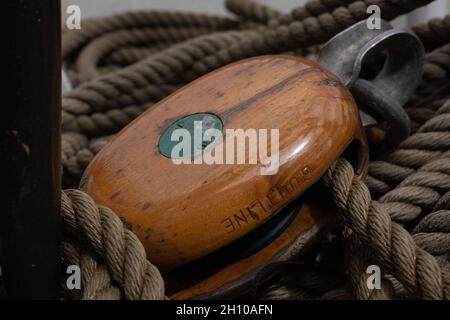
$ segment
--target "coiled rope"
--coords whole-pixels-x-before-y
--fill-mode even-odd
[[[316,46],[358,21],[367,18],[367,6],[375,4],[381,8],[383,17],[389,20],[431,2],[431,0],[314,0],[285,14],[253,1],[227,0],[227,8],[238,17],[228,18],[196,14],[171,12],[132,12],[84,22],[80,31],[65,31],[63,35],[63,52],[64,66],[75,88],[63,96],[63,134],[62,138],[63,182],[66,187],[76,187],[84,169],[113,135],[146,109],[181,86],[217,68],[237,60],[262,54],[291,53],[307,56],[316,52]],[[449,238],[450,222],[447,211],[450,201],[449,163],[450,135],[450,91],[447,86],[450,66],[450,15],[412,28],[429,50],[424,81],[406,109],[411,118],[414,132],[397,150],[372,162],[367,185],[355,179],[352,167],[345,160],[338,160],[323,178],[323,183],[343,220],[342,225],[331,240],[319,249],[320,260],[343,270],[333,272],[312,266],[306,271],[300,268],[291,270],[280,279],[260,292],[260,298],[281,299],[346,298],[373,299],[410,298],[445,299],[450,298]],[[142,246],[134,234],[125,228],[119,219],[110,209],[96,205],[89,196],[75,189],[62,192],[62,206],[65,236],[64,251],[66,263],[81,266],[83,290],[77,295],[68,291],[70,298],[95,299],[165,299],[163,279],[157,269],[147,260]],[[368,291],[366,268],[368,264],[378,264],[384,272],[382,291]],[[325,247],[341,243],[346,259],[335,258]]]

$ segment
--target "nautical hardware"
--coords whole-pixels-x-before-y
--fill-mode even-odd
[[[239,289],[242,293],[264,265],[274,262],[296,258],[317,239],[332,218],[323,206],[299,197],[317,181],[340,155],[347,157],[361,176],[367,172],[368,148],[358,108],[346,86],[360,94],[369,94],[368,89],[380,92],[386,85],[397,86],[361,111],[366,128],[374,125],[381,119],[376,112],[394,110],[386,117],[389,127],[384,140],[389,146],[398,143],[393,134],[398,126],[406,126],[401,114],[404,100],[395,89],[400,88],[408,96],[421,73],[423,51],[415,37],[405,32],[395,31],[385,22],[380,30],[369,30],[360,23],[335,37],[323,49],[319,61],[322,65],[301,58],[283,55],[255,57],[232,64],[212,72],[182,88],[147,111],[118,134],[97,156],[85,172],[81,187],[98,203],[112,208],[142,241],[149,259],[168,274],[174,285],[173,298],[213,298],[224,297]],[[240,138],[234,129],[244,134],[243,149],[254,138],[260,151],[265,143],[266,157],[240,162],[236,153],[228,157]],[[386,62],[379,75],[370,81],[359,78],[363,62],[381,52],[387,52]],[[397,57],[405,52],[392,49],[393,40],[406,42],[404,48],[418,51],[402,60]],[[180,148],[181,141],[189,141],[188,148]],[[276,129],[275,140],[267,134]],[[401,65],[395,69],[391,66],[392,61]],[[252,157],[245,153],[245,161]],[[266,137],[264,142],[256,139]],[[184,274],[189,274],[190,282]]]
[[[324,67],[331,71],[339,77],[344,85],[348,87],[359,104],[363,125],[367,128],[377,123],[385,122],[386,130],[383,145],[379,148],[384,151],[392,150],[410,135],[410,120],[403,107],[418,86],[423,74],[425,51],[421,42],[414,34],[393,28],[388,22],[381,20],[380,29],[367,29],[367,21],[361,21],[340,33],[326,43],[321,49],[318,62]],[[374,63],[377,56],[384,59],[378,74],[372,79],[365,79],[361,77],[361,72],[365,64]]]
[[[364,134],[360,126],[358,110],[351,95],[334,75],[312,62],[289,56],[267,56],[252,58],[229,65],[194,81],[146,112],[118,135],[111,144],[105,147],[93,161],[86,173],[83,188],[99,203],[112,208],[129,224],[144,244],[149,258],[158,266],[172,268],[180,266],[209,254],[240,238],[265,222],[284,206],[299,196],[317,180],[356,137],[359,148],[356,163],[362,172],[367,162]],[[275,175],[261,175],[262,164],[175,164],[166,152],[165,139],[167,131],[178,125],[192,128],[193,117],[201,117],[209,114],[220,120],[223,133],[227,129],[279,129],[279,169]],[[194,159],[211,154],[214,148],[208,148],[199,154],[194,154]],[[223,146],[229,137],[225,136]]]

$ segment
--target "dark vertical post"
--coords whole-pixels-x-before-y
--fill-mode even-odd
[[[60,146],[61,62],[60,58],[61,36],[61,13],[59,0],[0,0],[1,39],[0,61],[1,67],[0,128],[0,263],[7,295],[13,299],[58,299],[60,290],[60,189]]]

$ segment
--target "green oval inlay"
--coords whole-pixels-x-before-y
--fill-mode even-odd
[[[218,116],[211,113],[196,113],[177,120],[166,129],[160,137],[159,146],[159,152],[167,158],[176,159],[182,159],[195,157],[202,154],[206,149],[214,143],[214,139],[210,139],[204,135],[208,129],[214,129],[222,131],[223,127],[223,122]],[[185,137],[189,134],[190,138],[190,151],[183,153],[182,151],[178,154],[172,154],[174,147],[180,144]],[[180,129],[184,131],[175,132]]]

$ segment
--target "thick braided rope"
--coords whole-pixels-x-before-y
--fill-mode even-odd
[[[349,234],[344,242],[344,244],[347,249],[345,253],[346,255],[346,262],[345,267],[350,279],[351,287],[355,290],[355,295],[358,300],[391,300],[394,296],[394,292],[389,281],[383,278],[380,289],[374,290],[370,289],[367,282],[369,276],[367,273],[367,267],[375,264],[374,257],[371,256],[368,251],[352,233],[351,230],[344,230],[343,234]]]
[[[78,31],[66,30],[63,35],[62,49],[62,54],[63,60],[75,53],[86,43],[92,39],[107,33],[122,29],[127,29],[147,27],[159,28],[166,27],[172,28],[177,27],[203,27],[215,30],[222,29],[227,29],[235,23],[232,20],[227,18],[216,16],[183,12],[169,11],[137,11],[113,15],[102,19],[90,19],[83,22],[82,30]]]
[[[450,293],[446,282],[441,281],[449,276],[443,274],[434,258],[416,246],[408,232],[398,225],[390,221],[389,215],[370,201],[369,191],[361,181],[353,180],[354,174],[351,165],[344,160],[338,160],[337,164],[326,173],[323,180],[331,193],[334,201],[346,224],[363,243],[371,248],[379,259],[386,270],[391,273],[410,291],[422,297],[435,299],[448,298]],[[70,190],[63,193],[62,202],[64,225],[70,234],[82,234],[88,241],[90,247],[100,256],[104,258],[114,279],[124,290],[125,297],[129,299],[146,298],[150,299],[163,298],[164,292],[164,286],[159,273],[145,258],[145,253],[142,246],[132,232],[124,228],[123,224],[115,214],[107,208],[99,207],[85,194],[80,191]],[[92,285],[95,289],[108,287],[108,279],[103,275],[101,281],[96,279],[100,284]],[[95,290],[89,296],[94,297]],[[93,272],[88,274],[97,274]]]
[[[421,167],[432,161],[436,160],[442,156],[450,147],[450,100],[446,100],[439,110],[435,113],[433,117],[423,124],[417,132],[401,143],[397,150],[389,154],[382,157],[382,159],[370,162],[369,171],[370,176],[366,181],[374,197],[378,197],[388,192],[403,181],[409,176],[413,174]]]
[[[89,75],[80,72],[76,67],[76,59],[84,46],[93,41],[104,36],[112,35],[121,30],[153,29],[161,35],[163,39],[168,40],[173,39],[174,34],[171,30],[175,29],[181,32],[185,29],[193,29],[206,30],[213,32],[234,28],[235,21],[222,17],[190,13],[173,12],[157,11],[143,12],[129,12],[100,19],[91,19],[83,21],[83,26],[82,30],[76,31],[67,31],[63,33],[62,46],[63,61],[67,72],[72,82],[75,87],[89,79]],[[118,42],[113,38],[107,47],[109,47]],[[98,49],[103,52],[103,48]]]
[[[185,28],[190,28],[214,31],[235,29],[238,25],[231,20],[224,18],[190,14],[165,12],[131,12],[97,20],[87,20],[82,32],[65,32],[63,39],[63,58],[65,59],[78,51],[82,45],[95,38],[107,36],[121,30],[128,30],[145,29],[154,29],[163,35],[162,39],[169,38],[174,34],[169,31],[175,29],[181,32]],[[378,1],[365,3],[361,1],[339,0],[316,0],[308,2],[305,6],[292,10],[297,21],[312,18],[304,23],[310,34],[323,33],[320,29],[334,29],[346,19],[353,16],[361,16],[361,10],[371,4],[379,4],[387,14],[395,16],[399,12],[398,8],[409,10],[415,6],[425,5],[427,1],[409,1],[407,7],[400,1]],[[258,16],[263,14],[264,19],[273,18],[279,15],[273,10],[250,1],[228,1],[226,5],[244,19],[253,12]],[[78,70],[78,74],[81,78],[86,77],[82,71]],[[330,18],[326,10],[332,12]],[[304,12],[296,16],[294,12]],[[291,24],[293,20],[283,24]],[[109,47],[115,42],[111,40]],[[420,25],[416,28],[420,31]]]
[[[126,229],[117,215],[108,208],[96,205],[88,195],[78,190],[67,190],[62,193],[62,216],[64,223],[64,229],[68,234],[81,237],[88,245],[91,250],[105,261],[110,275],[123,291],[124,298],[132,300],[141,299],[164,299],[164,283],[157,268],[147,260],[144,248],[137,238],[130,230]],[[96,277],[85,279],[84,286],[88,285]],[[86,259],[83,255],[77,260]]]
[[[446,210],[442,210],[431,213],[422,219],[413,231],[413,237],[416,243],[422,248],[437,257],[437,259],[443,269],[447,271],[443,280],[450,287],[450,211]]]
[[[124,47],[114,48],[112,52],[107,54],[104,59],[105,63],[105,67],[110,66],[119,66],[122,68],[130,65],[144,59],[149,57],[161,51],[169,48],[172,44],[156,44],[150,47]],[[105,72],[101,74],[105,74],[109,72]],[[117,71],[117,69],[111,71]]]
[[[434,18],[427,22],[413,26],[412,30],[416,33],[423,43],[427,50],[431,50],[435,48],[439,47],[450,42],[450,15],[446,15],[444,18]]]
[[[435,258],[415,244],[411,236],[404,228],[392,221],[389,215],[375,202],[371,202],[369,190],[362,181],[355,179],[353,169],[347,161],[340,159],[324,176],[323,181],[347,227],[352,230],[357,238],[365,245],[373,250],[373,255],[378,258],[386,273],[390,273],[399,280],[408,291],[420,297],[431,299],[450,299],[450,289],[443,281],[443,272]]]
[[[264,24],[268,23],[271,19],[275,19],[281,17],[282,13],[276,10],[264,5],[254,1],[228,0],[226,3],[226,8],[231,12],[237,15],[242,19],[259,23]]]
[[[427,55],[427,63],[425,67],[424,79],[429,81],[438,80],[442,79],[447,78],[450,72],[450,43],[440,48]]]
[[[92,40],[97,43],[96,38],[109,37],[108,47],[121,46],[122,55],[131,51],[132,56],[136,48],[130,47],[124,47],[120,40],[123,36],[116,35],[116,33],[143,29],[152,30],[160,34],[159,39],[165,42],[178,42],[182,41],[180,33],[183,34],[185,29],[199,29],[203,32],[215,32],[221,30],[228,30],[238,28],[238,24],[233,20],[221,17],[198,15],[187,13],[157,12],[130,12],[102,19],[88,20],[83,27],[83,31],[76,33],[68,32],[64,33],[63,42],[63,57],[66,58],[75,54],[85,44]],[[228,7],[243,19],[247,20],[252,19],[261,20],[274,18],[281,14],[270,8],[254,2],[241,1],[229,1]],[[67,70],[72,76],[72,81],[77,85],[89,78],[82,70],[77,70],[76,74],[71,70]],[[109,50],[98,44],[99,50],[103,53]],[[145,44],[148,48],[155,45],[153,40]],[[91,64],[95,62],[98,53],[94,52]],[[70,69],[70,65],[65,65]]]
[[[62,146],[63,176],[63,185],[67,187],[75,187],[79,185],[79,180],[82,175],[84,170],[89,164],[97,153],[114,137],[112,136],[105,136],[93,139],[89,141],[82,135],[74,132],[70,132],[66,133],[63,133]]]
[[[437,114],[436,113],[447,101],[450,95],[448,92],[449,87],[446,84],[448,78],[444,77],[436,81],[423,80],[415,94],[411,98],[411,99],[405,106],[405,111],[407,112],[411,122],[411,133],[413,134],[420,130],[421,126]],[[432,89],[426,85],[428,83],[434,83],[434,89]],[[422,92],[424,91],[428,91],[428,93]]]
[[[414,232],[413,237],[416,243],[422,248],[435,256],[448,255],[450,254],[450,211],[446,210],[441,210],[428,215],[420,221],[413,231]]]
[[[442,210],[450,210],[450,190],[449,190],[442,196],[434,206],[433,209],[433,211]]]
[[[115,285],[107,267],[104,263],[99,262],[97,257],[90,249],[81,247],[80,245],[75,246],[72,242],[66,241],[63,244],[63,253],[66,265],[76,265],[80,267],[81,275],[82,290],[81,299],[84,300],[120,300],[122,296],[120,288]],[[73,295],[73,291],[66,290],[66,294],[69,298],[74,299]]]
[[[309,17],[317,17],[325,13],[331,12],[336,9],[340,7],[345,7],[356,1],[352,0],[312,0],[307,2],[304,6],[294,8],[290,14],[291,19],[296,20],[301,20],[305,19]]]
[[[136,48],[143,46],[157,46],[162,44],[171,45],[212,32],[207,28],[192,27],[190,28],[183,28],[150,28],[128,29],[119,31],[101,36],[88,44],[79,55],[75,62],[77,71],[83,75],[86,81],[93,79],[99,76],[97,67],[106,56],[114,54],[115,48],[131,47],[131,53]],[[121,55],[127,57],[127,52],[122,49]]]
[[[82,125],[76,121],[79,116],[105,107],[108,103],[113,107],[124,101],[117,100],[121,93],[128,93],[149,84],[157,85],[179,80],[180,74],[187,75],[184,81],[190,81],[212,70],[236,60],[260,54],[273,53],[292,48],[322,43],[335,34],[359,20],[366,18],[367,3],[360,1],[351,4],[348,8],[340,8],[349,14],[343,16],[339,12],[330,14],[331,20],[316,18],[308,18],[304,21],[295,21],[286,26],[282,25],[272,29],[265,28],[254,31],[248,31],[221,33],[199,37],[169,49],[136,64],[111,76],[100,77],[95,81],[73,91],[70,96],[63,100],[63,125],[65,129],[79,131],[90,136],[105,135],[113,132],[105,132],[105,128]],[[380,2],[381,6],[390,7],[399,0]],[[410,10],[412,5],[406,5],[402,10]],[[400,14],[405,12],[396,8],[395,13]],[[418,1],[423,4],[428,1]],[[146,83],[141,81],[145,79]]]
[[[390,214],[392,219],[400,223],[408,222],[415,219],[425,212],[429,212],[450,189],[450,152],[446,151],[441,157],[426,164],[417,171],[410,175],[395,188],[380,198],[379,201],[384,210]]]
[[[177,86],[164,86],[163,75],[179,82],[185,83],[213,69],[238,59],[259,54],[280,52],[282,47],[279,40],[300,46],[301,42],[297,43],[301,34],[309,36],[316,43],[320,42],[315,37],[321,28],[320,20],[326,29],[332,32],[324,36],[325,40],[347,26],[365,17],[366,4],[360,1],[354,1],[347,7],[340,7],[336,12],[338,18],[324,19],[309,20],[304,22],[294,21],[288,26],[281,26],[274,30],[265,30],[266,37],[251,31],[229,34],[216,33],[212,36],[200,37],[177,47],[166,50],[143,61],[133,68],[129,68],[113,74],[109,77],[102,77],[87,86],[69,93],[63,101],[63,131],[76,131],[85,136],[96,137],[115,133],[155,102],[172,92]],[[91,39],[103,33],[122,28],[127,29],[142,26],[191,26],[195,27],[209,25],[219,26],[225,28],[233,24],[228,20],[212,19],[214,22],[202,23],[200,17],[190,15],[182,20],[180,14],[146,13],[129,13],[120,15],[116,19],[108,18],[89,22],[82,33],[68,31],[66,39],[66,56],[74,52]],[[76,179],[86,164],[87,154],[84,148],[80,148],[79,167],[75,167],[76,161],[65,162]],[[192,66],[195,71],[183,71],[181,65]],[[235,54],[246,47],[251,48],[251,52]],[[89,61],[91,76],[97,72]],[[176,74],[183,74],[186,79],[180,79]],[[180,21],[172,23],[178,17]],[[177,73],[173,72],[175,66]]]
[[[341,10],[339,14],[344,14],[344,11],[340,8],[349,8],[349,10],[356,9],[358,5],[349,6],[354,3],[359,2],[354,0],[310,0],[303,6],[295,8],[289,13],[282,16],[277,20],[271,22],[272,25],[276,25],[280,23],[284,24],[288,24],[294,21],[299,21],[304,20],[308,18],[320,17],[323,19],[328,13],[333,12],[337,9]],[[336,15],[338,12],[336,10]]]
[[[368,275],[366,271],[368,266],[374,263],[370,262],[371,257],[366,254],[367,250],[355,244],[358,242],[351,236],[347,236],[344,245],[347,250],[343,253],[342,252],[336,253],[336,247],[321,251],[319,255],[323,261],[310,266],[310,268],[297,268],[287,271],[281,279],[275,283],[267,287],[262,293],[260,298],[270,300],[325,299],[329,300],[339,299],[382,300],[387,300],[392,299],[394,293],[389,282],[383,279],[381,289],[374,290],[370,290],[367,284]],[[344,259],[335,259],[343,255],[347,256]],[[332,256],[328,255],[333,252]]]
[[[336,24],[340,24],[342,20],[347,18],[352,15],[355,16],[361,14],[363,9],[367,13],[367,8],[372,5],[376,5],[381,9],[382,17],[385,19],[390,20],[404,13],[425,5],[434,0],[344,0],[311,0],[304,6],[293,9],[290,14],[284,15],[277,20],[272,20],[269,25],[274,26],[282,24],[289,24],[295,21],[305,21],[309,26],[314,28],[319,27],[324,29],[331,28]]]

